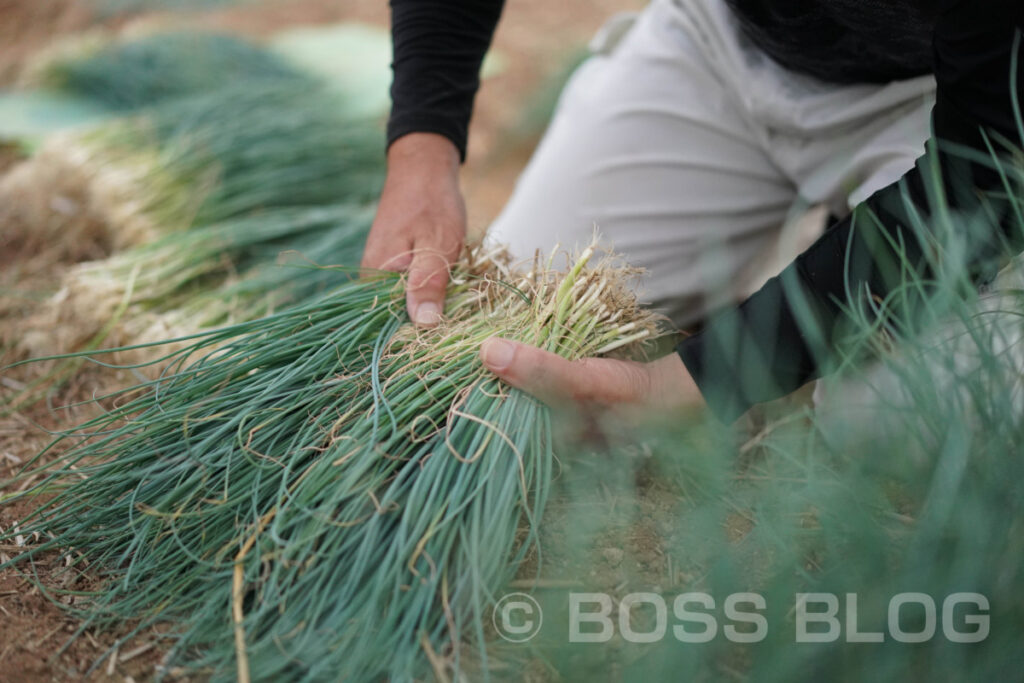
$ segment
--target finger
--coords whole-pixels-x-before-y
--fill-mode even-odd
[[[416,325],[429,326],[435,325],[440,320],[446,288],[449,278],[448,261],[440,251],[432,249],[422,249],[415,252],[409,265],[406,292],[407,305],[410,317]]]
[[[645,398],[649,381],[641,365],[606,359],[589,359],[570,361],[550,352],[531,346],[493,336],[482,344],[480,355],[485,366],[508,383],[533,395],[548,403],[562,402],[567,400],[607,404],[640,402]]]
[[[396,272],[401,272],[407,270],[413,259],[411,249],[405,248],[401,252],[395,253],[392,251],[374,253],[364,257],[361,267],[365,269],[376,270],[382,270]]]
[[[384,232],[382,238],[372,229],[366,244],[361,262],[361,268],[375,270],[386,270],[399,272],[407,269],[412,261],[413,257],[410,240],[397,237],[390,233]]]
[[[541,349],[493,336],[481,345],[480,356],[484,365],[504,381],[535,396],[548,403],[560,402],[572,399],[580,400],[585,393],[585,382],[571,362],[554,354]]]

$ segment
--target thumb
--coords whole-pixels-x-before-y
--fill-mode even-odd
[[[437,250],[424,249],[415,253],[409,266],[406,292],[407,306],[412,321],[418,325],[431,326],[439,322],[442,311],[446,287],[449,279],[448,263],[442,254]]]
[[[589,358],[571,361],[546,350],[493,336],[482,344],[480,353],[483,364],[504,381],[537,397],[549,404],[567,400],[608,405],[641,403],[648,399],[650,380],[642,364],[612,359]]]
[[[491,337],[483,342],[480,351],[481,360],[488,369],[509,384],[535,396],[548,403],[573,397],[578,393],[579,379],[571,362],[553,353],[531,346],[498,337]]]

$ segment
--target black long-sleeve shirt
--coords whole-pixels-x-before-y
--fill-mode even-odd
[[[843,83],[894,80],[930,70],[938,83],[929,150],[900,181],[882,189],[833,226],[786,269],[743,303],[712,316],[703,331],[684,340],[676,349],[713,410],[724,420],[732,420],[755,403],[785,395],[818,376],[841,339],[847,312],[869,300],[880,301],[899,284],[908,263],[922,276],[931,272],[926,237],[913,229],[915,217],[928,216],[935,192],[942,192],[950,206],[968,211],[980,204],[980,190],[998,189],[1000,176],[983,163],[962,163],[953,146],[989,155],[988,140],[1001,137],[1020,146],[1022,133],[1014,98],[1024,103],[1024,41],[1017,37],[1024,28],[1024,1],[1009,0],[728,0],[751,39],[786,67]],[[394,44],[393,108],[388,128],[389,142],[409,132],[435,132],[452,139],[464,157],[467,131],[480,66],[502,9],[502,0],[391,0]],[[1000,234],[971,234],[971,252],[977,261],[995,250]],[[818,27],[829,32],[830,41],[807,41],[805,33]],[[1021,64],[1014,83],[1011,77],[1014,53]],[[898,22],[906,40],[886,22]],[[1008,226],[1005,215],[994,220]]]

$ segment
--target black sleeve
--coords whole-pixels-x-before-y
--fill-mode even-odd
[[[999,140],[1021,147],[1023,133],[1015,100],[1024,101],[1024,52],[1021,48],[1022,6],[1020,0],[998,0],[982,3],[966,0],[945,0],[934,32],[934,61],[938,87],[928,151],[900,181],[881,190],[832,227],[788,267],[742,304],[712,316],[703,331],[684,340],[676,348],[714,413],[726,422],[735,419],[753,404],[783,396],[818,376],[842,347],[854,312],[892,316],[892,304],[903,296],[888,297],[912,269],[922,278],[929,278],[938,264],[929,233],[914,226],[942,224],[941,216],[930,216],[928,207],[945,204],[963,214],[985,210],[991,221],[956,221],[965,234],[968,267],[977,267],[1004,247],[1012,225],[1010,202],[998,200],[1003,189],[998,172],[984,160],[991,157],[988,142],[999,148]],[[1014,59],[1021,61],[1014,83],[1011,76]],[[1022,249],[1017,235],[1013,235],[1015,250]]]
[[[388,146],[403,135],[413,132],[431,132],[443,135],[455,143],[464,161],[468,128],[474,97],[479,86],[479,71],[502,10],[503,0],[391,0],[393,53],[392,108],[387,129]]]

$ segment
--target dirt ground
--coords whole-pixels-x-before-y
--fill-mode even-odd
[[[519,125],[522,110],[512,103],[522,103],[592,35],[606,17],[619,10],[640,8],[643,0],[509,0],[494,43],[505,59],[502,71],[484,83],[477,102],[468,160],[462,170],[471,230],[481,231],[499,211],[510,193],[517,174],[528,159],[535,139],[516,139],[510,146],[508,134]],[[116,640],[118,633],[88,631],[62,650],[78,623],[15,571],[0,572],[0,680],[7,682],[74,681],[142,681],[152,679],[162,655],[152,632],[133,638],[86,676]],[[617,521],[591,550],[597,559],[592,574],[583,577],[593,589],[625,590],[624,573],[639,571],[645,582],[667,588],[684,579],[686,568],[666,554],[668,523],[677,507],[677,493],[648,480],[635,482],[640,495],[620,506]],[[268,0],[221,9],[169,14],[149,14],[108,19],[102,26],[112,31],[127,30],[146,22],[181,23],[260,36],[290,26],[357,20],[386,26],[388,18],[386,4],[380,0]],[[80,0],[0,0],[0,84],[16,82],[23,61],[57,39],[95,26],[95,19]],[[124,379],[86,372],[79,375],[74,386],[27,411],[0,419],[0,481],[10,476],[47,442],[46,429],[59,429],[81,421],[88,409],[56,412],[52,408]],[[94,576],[74,565],[71,557],[55,552],[40,558],[35,567],[44,585],[87,590],[94,585]],[[581,569],[556,551],[573,517],[555,501],[551,508],[544,538],[556,549],[544,565],[557,576],[565,576]],[[23,503],[0,512],[0,528],[6,530],[31,510],[31,504]],[[14,392],[32,377],[16,370],[0,377],[0,392]],[[542,666],[530,665],[530,679],[543,680],[552,677]],[[616,494],[606,487],[601,503],[615,506]],[[0,546],[0,560],[18,551],[18,547]],[[742,535],[743,521],[738,519],[734,529],[724,530],[732,536]],[[27,545],[38,539],[24,538]]]

